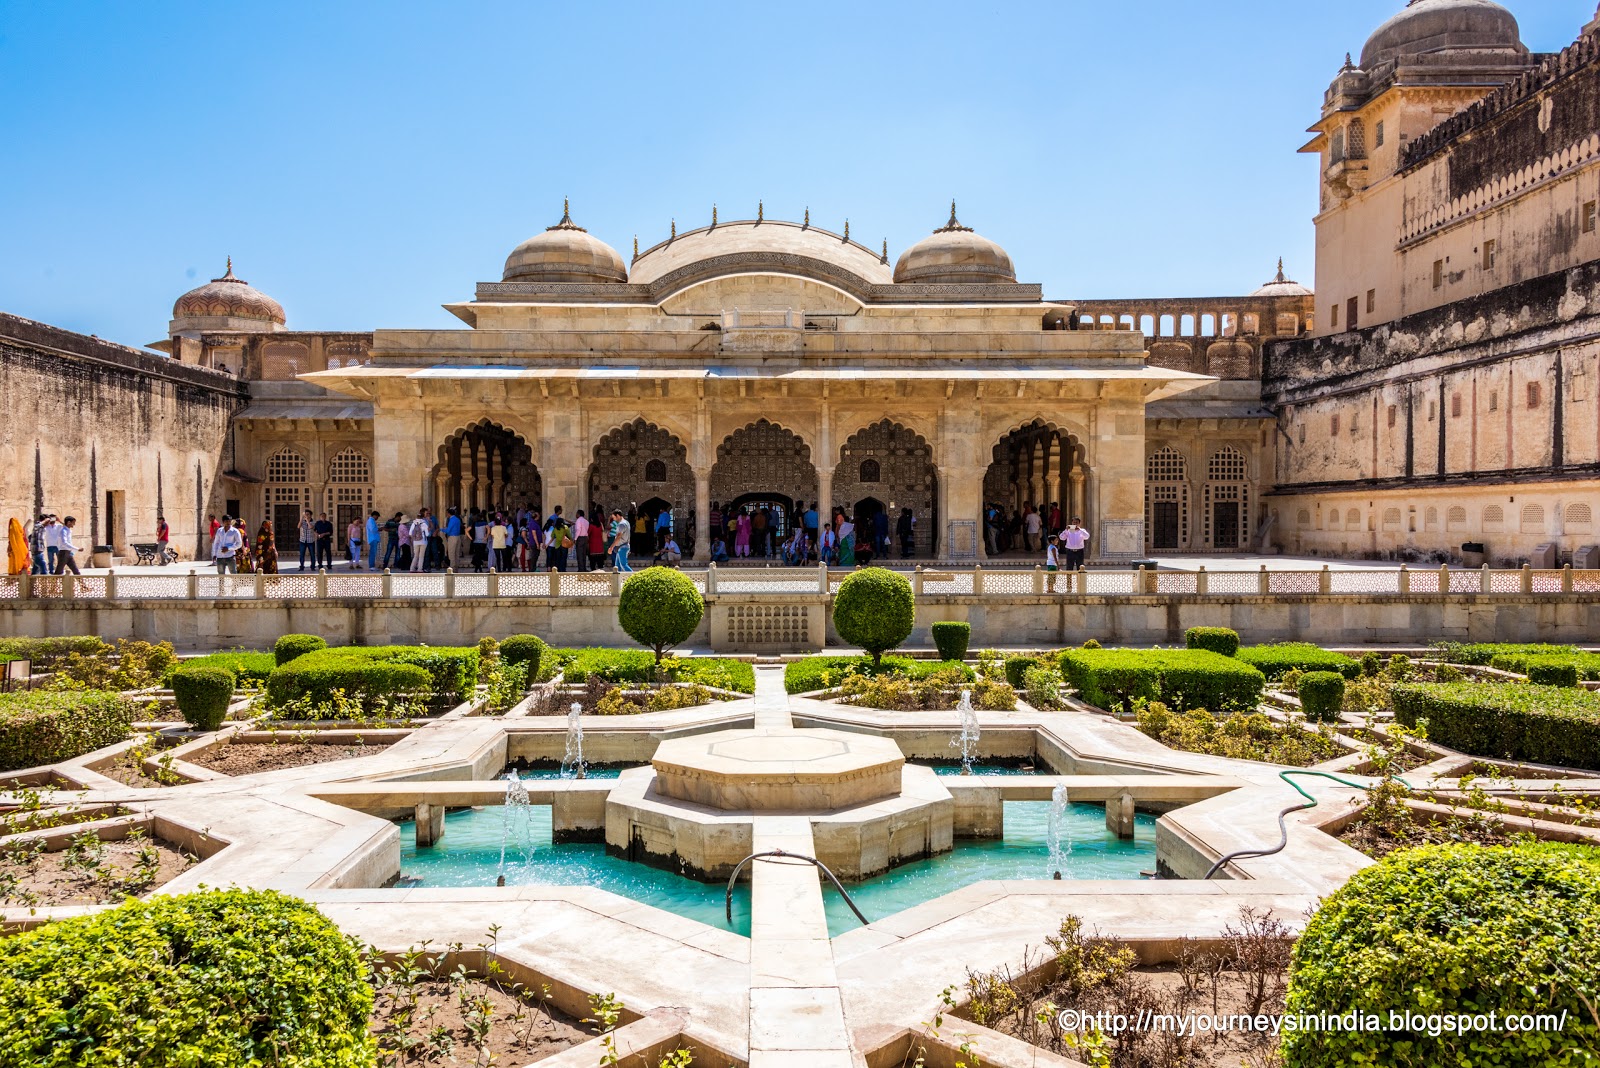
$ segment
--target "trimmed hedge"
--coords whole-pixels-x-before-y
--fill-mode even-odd
[[[1575,654],[1581,652],[1576,647],[1567,645],[1499,643],[1477,643],[1459,644],[1451,642],[1439,642],[1434,647],[1440,657],[1448,662],[1479,666],[1491,666],[1495,657],[1506,655],[1530,655]]]
[[[548,649],[546,643],[536,636],[527,634],[511,635],[499,644],[499,656],[506,665],[526,664],[527,679],[531,682],[539,676],[541,663]]]
[[[1077,689],[1083,700],[1107,710],[1128,709],[1135,699],[1160,700],[1186,708],[1205,708],[1216,713],[1233,709],[1255,709],[1265,685],[1264,675],[1252,666],[1207,650],[1078,650],[1062,652],[1060,660],[1062,676]]]
[[[118,1065],[313,1068],[369,1068],[376,1063],[376,1044],[367,1027],[374,1000],[357,944],[309,904],[275,892],[234,889],[134,900],[96,914],[58,920],[0,940],[0,1068],[69,1068]]]
[[[848,576],[842,583],[834,599],[833,620],[836,629],[843,642],[861,647],[876,661],[881,660],[882,654],[896,648],[910,636],[915,622],[915,602],[911,584],[903,575],[878,567],[866,567]]]
[[[216,731],[224,720],[235,689],[235,675],[226,668],[186,665],[171,673],[170,683],[178,708],[193,730]]]
[[[933,661],[887,656],[875,665],[869,656],[810,656],[789,663],[785,670],[785,689],[790,694],[805,693],[836,687],[849,674],[871,677],[887,675],[902,675],[916,680],[943,671],[958,670],[966,681],[976,681],[976,673],[962,662]]]
[[[1306,673],[1301,677],[1298,687],[1298,694],[1305,717],[1308,721],[1327,722],[1338,722],[1342,707],[1345,688],[1345,677],[1337,672],[1315,671]]]
[[[1025,688],[1027,671],[1036,668],[1050,666],[1048,659],[1043,656],[1015,655],[1006,658],[1004,662],[1005,679],[1012,687],[1019,690]]]
[[[12,770],[65,761],[125,740],[131,733],[135,710],[130,701],[111,691],[62,691],[40,690],[0,694],[0,770]]]
[[[1258,669],[1270,680],[1276,680],[1289,671],[1298,669],[1303,672],[1334,671],[1348,679],[1358,677],[1362,671],[1361,662],[1343,654],[1326,650],[1309,643],[1280,643],[1240,648],[1235,655],[1237,659]]]
[[[654,566],[630,576],[623,585],[618,604],[618,621],[624,632],[640,644],[652,649],[655,662],[660,663],[665,651],[692,638],[704,615],[705,601],[691,579],[676,569]]]
[[[1571,688],[1579,686],[1580,673],[1577,665],[1569,659],[1560,657],[1529,657],[1524,663],[1522,674],[1526,675],[1529,681],[1536,684]]]
[[[1343,1068],[1350,1065],[1479,1065],[1500,1068],[1575,1068],[1592,1064],[1600,1033],[1590,1007],[1600,1002],[1600,869],[1586,848],[1547,844],[1514,847],[1432,846],[1396,853],[1358,872],[1321,904],[1294,948],[1287,997],[1288,1014],[1374,1013],[1386,1025],[1390,1013],[1521,1016],[1530,1013],[1566,1016],[1562,1032],[1500,1027],[1434,1036],[1423,1030],[1285,1029],[1283,1047],[1285,1068]]]
[[[640,650],[597,648],[552,651],[555,658],[563,661],[564,681],[572,683],[585,683],[591,677],[622,684],[646,684],[655,681],[658,669],[652,653]],[[754,669],[749,663],[726,658],[695,657],[691,658],[668,658],[660,665],[667,681],[698,684],[745,693],[754,693]]]
[[[0,639],[0,660],[29,659],[35,670],[50,670],[73,654],[88,656],[100,656],[112,653],[112,647],[94,635],[39,638],[20,637]]]
[[[335,691],[343,691],[347,697],[369,699],[406,694],[429,694],[435,681],[423,666],[388,659],[345,656],[331,651],[305,655],[275,670],[267,681],[268,702],[277,709],[299,699],[308,699],[315,703],[327,702]]]
[[[303,655],[328,648],[327,641],[319,636],[306,634],[290,634],[279,637],[274,646],[274,655],[278,665],[286,664]]]
[[[1192,627],[1187,630],[1185,636],[1187,648],[1208,650],[1224,656],[1232,657],[1238,652],[1240,645],[1239,635],[1233,629],[1218,627]]]
[[[208,654],[179,661],[167,674],[164,684],[170,687],[172,677],[178,670],[197,667],[222,669],[228,671],[234,676],[236,684],[260,688],[265,686],[267,680],[278,665],[275,654],[239,651]]]
[[[967,622],[939,621],[931,624],[931,635],[941,660],[948,661],[960,661],[965,659],[969,646],[972,626]]]
[[[1540,682],[1544,680],[1533,678],[1533,668],[1559,664],[1570,665],[1577,680],[1600,680],[1600,654],[1575,651],[1568,653],[1530,653],[1526,652],[1502,653],[1492,657],[1488,665],[1499,670],[1528,675],[1531,681]],[[1569,685],[1577,685],[1576,681]]]
[[[1429,740],[1474,756],[1524,761],[1600,771],[1600,695],[1586,690],[1528,684],[1493,685],[1465,682],[1400,684],[1392,688],[1396,720],[1409,728],[1426,719]]]

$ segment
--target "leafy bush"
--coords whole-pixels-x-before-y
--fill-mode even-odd
[[[1337,722],[1344,702],[1345,677],[1337,672],[1323,671],[1312,671],[1302,675],[1298,684],[1298,695],[1306,719],[1315,722]]]
[[[1531,682],[1536,684],[1571,688],[1579,686],[1579,671],[1577,665],[1568,659],[1557,657],[1536,657],[1528,659],[1525,663],[1523,672]]]
[[[226,668],[184,665],[171,674],[170,683],[178,708],[193,730],[216,731],[224,720],[235,689],[235,675]]]
[[[1357,677],[1362,671],[1361,662],[1343,654],[1326,650],[1309,643],[1280,643],[1245,647],[1237,651],[1235,658],[1258,669],[1270,680],[1277,680],[1290,670],[1298,669],[1303,672],[1334,671],[1348,679]]]
[[[1041,710],[1051,710],[1061,706],[1061,689],[1064,680],[1057,670],[1048,666],[1040,665],[1028,668],[1024,674],[1024,688],[1029,705]]]
[[[618,620],[623,630],[637,642],[652,649],[658,664],[666,650],[687,640],[695,633],[704,615],[705,601],[691,579],[675,569],[664,567],[651,567],[630,577],[623,586],[618,605]]]
[[[1097,650],[1102,648],[1101,644],[1097,639],[1091,638],[1082,643],[1081,648],[1087,650]]]
[[[527,664],[526,672],[529,679],[536,679],[540,673],[540,666],[548,647],[545,642],[536,636],[527,634],[511,635],[499,644],[499,656],[508,665]]]
[[[939,621],[931,624],[931,635],[941,660],[950,661],[960,661],[965,659],[970,642],[971,628],[969,622]]]
[[[974,681],[978,675],[962,662],[930,661],[888,656],[876,663],[868,656],[812,656],[789,662],[785,670],[785,689],[790,694],[805,693],[837,687],[848,677],[854,675],[873,677],[881,675],[896,675],[912,679],[952,670],[959,672],[964,682]]]
[[[841,638],[847,643],[861,647],[877,662],[881,660],[882,654],[899,646],[911,634],[915,621],[915,603],[911,584],[903,575],[876,567],[866,567],[849,576],[842,582],[834,600],[833,622]]]
[[[1008,684],[981,678],[975,681],[951,664],[946,664],[943,670],[914,677],[899,673],[849,674],[842,680],[840,697],[845,703],[886,710],[906,711],[921,710],[948,710],[956,707],[959,700],[957,691],[970,685],[974,708],[991,711],[1014,710],[1016,706],[1015,690]]]
[[[131,734],[135,705],[118,694],[105,691],[26,691],[0,695],[0,770],[12,770],[65,761],[125,740]]]
[[[1309,729],[1299,723],[1280,723],[1259,712],[1218,716],[1204,709],[1174,710],[1160,701],[1148,703],[1138,710],[1137,723],[1141,732],[1171,748],[1198,753],[1303,767],[1346,755],[1346,751],[1335,741],[1327,727]]]
[[[595,678],[614,683],[643,684],[658,681],[658,667],[651,653],[638,650],[620,650],[605,648],[585,648],[581,649],[553,651],[564,661],[564,681],[571,683],[583,683]],[[754,669],[749,663],[726,658],[699,657],[685,658],[668,657],[659,664],[659,681],[691,683],[749,694],[754,692]]]
[[[1544,763],[1566,767],[1600,770],[1600,695],[1585,690],[1527,684],[1487,685],[1480,683],[1410,683],[1397,685],[1392,690],[1396,720],[1409,728],[1425,720],[1431,741],[1476,756]]]
[[[96,635],[37,638],[18,637],[0,639],[0,660],[26,659],[31,661],[36,670],[52,670],[62,661],[72,654],[87,656],[104,656],[112,653],[112,648]]]
[[[1081,650],[1068,650],[1060,656],[1061,672],[1087,702],[1108,710],[1129,709],[1136,699],[1161,700],[1191,708],[1204,708],[1221,711],[1256,708],[1266,681],[1261,672],[1246,663],[1205,650]]]
[[[1491,666],[1495,657],[1507,655],[1575,655],[1581,651],[1574,646],[1537,643],[1526,644],[1508,643],[1472,643],[1436,642],[1432,647],[1439,658],[1447,662],[1479,666]]]
[[[268,678],[277,666],[278,662],[274,653],[262,653],[242,651],[233,651],[209,654],[176,662],[166,675],[167,686],[176,671],[193,667],[215,668],[228,671],[234,676],[237,686],[264,687]]]
[[[1237,632],[1229,628],[1215,627],[1192,627],[1187,630],[1185,635],[1187,648],[1208,650],[1224,656],[1234,657],[1240,646],[1240,640]]]
[[[410,665],[423,669],[428,676],[427,684],[404,691],[389,688],[384,680],[404,680],[407,673],[375,673],[371,676],[378,686],[346,691],[351,695],[408,692],[423,694],[436,701],[464,699],[478,683],[479,653],[477,647],[373,646],[331,648],[304,654],[274,670],[268,686],[269,697],[275,706],[283,702],[274,695],[274,682],[280,674],[294,680],[306,673],[321,678],[327,667],[337,661]],[[307,694],[327,694],[329,686],[294,692],[284,687],[299,687],[299,682],[276,683],[280,690],[292,697]],[[359,677],[358,668],[341,668],[342,678]]]
[[[119,639],[113,654],[109,650],[91,653],[71,652],[56,664],[56,675],[52,682],[57,687],[120,691],[151,688],[159,685],[177,661],[173,646],[165,641],[155,644],[133,639]]]
[[[286,664],[303,655],[328,648],[327,641],[319,636],[306,634],[288,634],[279,637],[274,646],[274,653],[277,665]]]
[[[1045,658],[1040,656],[1014,655],[1006,658],[1004,662],[1004,670],[1006,681],[1015,688],[1023,688],[1026,684],[1026,675],[1028,671],[1041,666],[1048,666]]]
[[[1501,653],[1491,658],[1489,666],[1499,670],[1528,675],[1531,681],[1540,682],[1545,680],[1533,677],[1533,668],[1554,665],[1570,665],[1576,680],[1595,680],[1600,679],[1600,654],[1575,651],[1568,653]],[[1552,677],[1565,678],[1566,672],[1556,672]],[[1567,685],[1567,683],[1554,682],[1548,684]],[[1553,673],[1541,672],[1549,677]]]
[[[1288,1013],[1317,1013],[1352,1008],[1387,1019],[1389,1012],[1485,1014],[1553,1013],[1567,1018],[1561,1033],[1498,1027],[1462,1035],[1384,1030],[1286,1030],[1283,1049],[1286,1068],[1318,1068],[1353,1065],[1483,1065],[1504,1068],[1570,1068],[1592,1064],[1600,1033],[1592,1009],[1600,999],[1600,868],[1579,847],[1544,845],[1511,847],[1433,846],[1397,853],[1359,872],[1323,902],[1295,947],[1288,988]]]
[[[87,1065],[214,1066],[218,1068],[369,1068],[377,1057],[367,1023],[374,1004],[357,945],[310,905],[274,891],[225,890],[130,901],[114,909],[61,920],[0,940],[0,1066],[52,1068]]]
[[[341,651],[331,651],[307,654],[275,670],[268,680],[267,693],[269,704],[281,710],[293,703],[309,702],[313,706],[330,701],[337,690],[347,697],[365,700],[404,694],[429,694],[435,680],[423,666],[394,660],[338,655]]]

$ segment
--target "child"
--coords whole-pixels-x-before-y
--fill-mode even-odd
[[[1056,592],[1057,574],[1059,567],[1058,544],[1056,537],[1048,537],[1046,541],[1046,571],[1050,573],[1050,592]]]

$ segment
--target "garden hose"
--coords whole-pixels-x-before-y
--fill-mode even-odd
[[[1319,802],[1296,783],[1290,780],[1290,776],[1305,776],[1325,778],[1345,786],[1367,790],[1368,786],[1326,772],[1292,769],[1279,772],[1279,778],[1307,800],[1303,803],[1283,808],[1278,815],[1280,841],[1270,849],[1246,849],[1227,854],[1214,863],[1202,879],[1208,880],[1222,867],[1236,859],[1260,857],[1276,854],[1287,846],[1286,816],[1291,813],[1316,807]],[[1388,774],[1387,779],[1397,782],[1409,792],[1411,787],[1404,779]]]

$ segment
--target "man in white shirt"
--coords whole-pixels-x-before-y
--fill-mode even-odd
[[[219,576],[231,573],[237,574],[237,554],[244,546],[244,539],[231,516],[224,516],[222,526],[214,540],[213,549]]]
[[[57,542],[53,574],[61,575],[69,570],[75,575],[82,575],[75,559],[76,548],[73,539],[73,529],[76,523],[75,517],[67,515],[60,525],[52,528],[56,533]]]
[[[1038,511],[1031,504],[1027,506],[1027,513],[1024,520],[1025,548],[1030,553],[1038,548],[1043,521]]]
[[[429,524],[425,516],[421,513],[411,521],[410,534],[412,553],[410,572],[423,572],[428,553]]]
[[[1083,570],[1086,545],[1090,538],[1089,532],[1081,526],[1079,517],[1074,516],[1066,529],[1061,532],[1060,539],[1066,551],[1066,570],[1071,571]]]

